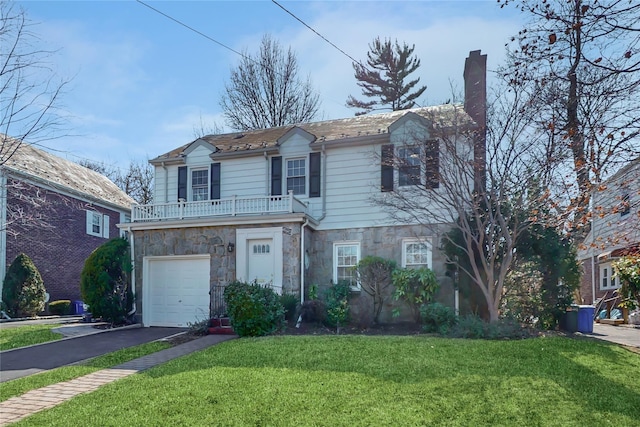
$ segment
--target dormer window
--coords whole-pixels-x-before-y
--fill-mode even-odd
[[[411,146],[407,147],[403,147],[398,149],[399,163],[399,186],[419,185],[421,180],[420,177],[421,162],[420,155],[420,148],[417,146]]]
[[[208,179],[209,171],[208,169],[193,169],[191,172],[191,200],[196,201],[209,200],[209,183]]]
[[[305,158],[300,159],[293,159],[287,160],[287,165],[286,169],[287,177],[287,192],[292,191],[294,195],[306,194],[306,171]]]

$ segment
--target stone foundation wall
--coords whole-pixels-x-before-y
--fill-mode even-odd
[[[406,238],[425,237],[431,237],[433,249],[432,256],[433,269],[440,284],[440,290],[436,296],[436,300],[452,307],[454,303],[453,288],[452,280],[446,276],[445,261],[444,255],[438,250],[440,242],[440,235],[448,229],[444,227],[435,230],[417,225],[408,225],[404,226],[361,228],[342,230],[313,231],[308,250],[310,259],[310,267],[306,276],[306,286],[317,284],[321,290],[325,289],[330,285],[333,275],[333,243],[343,241],[360,241],[361,259],[367,256],[377,256],[395,261],[398,266],[402,266],[402,240]],[[369,325],[372,321],[373,308],[372,297],[362,291],[353,293],[350,303],[352,322],[364,326]],[[393,301],[391,294],[393,290],[391,285],[387,290],[388,294],[381,314],[380,321],[385,323],[411,320],[410,312],[404,303]],[[396,307],[400,309],[400,316],[395,318],[391,315]]]

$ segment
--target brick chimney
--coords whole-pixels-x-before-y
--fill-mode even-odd
[[[478,128],[475,132],[475,143],[474,154],[476,166],[476,190],[483,188],[486,181],[486,126],[487,122],[486,105],[486,67],[487,55],[482,55],[480,50],[470,51],[468,58],[465,61],[464,74],[463,72],[465,93],[464,106],[465,112],[477,123]]]

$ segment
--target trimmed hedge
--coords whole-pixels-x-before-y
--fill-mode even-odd
[[[233,329],[240,336],[262,336],[275,333],[283,329],[285,325],[285,309],[281,302],[280,296],[269,287],[262,286],[256,283],[248,283],[236,281],[226,286],[224,292],[224,297]]]
[[[133,295],[131,290],[129,273],[132,271],[128,240],[121,238],[115,238],[98,247],[87,259],[81,274],[81,291],[84,302],[89,305],[91,313],[94,318],[100,318],[113,324],[125,323],[127,315],[131,310],[133,302]]]
[[[72,310],[71,309],[71,300],[57,300],[49,303],[49,310],[50,314],[55,315],[70,315]]]
[[[34,316],[45,309],[46,292],[42,278],[38,270],[31,259],[25,253],[20,253],[11,264],[6,273],[3,284],[2,295],[2,301],[5,308],[9,315],[13,317]]]

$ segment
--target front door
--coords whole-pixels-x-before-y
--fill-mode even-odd
[[[273,239],[251,239],[247,241],[248,265],[248,281],[256,281],[258,284],[275,286],[274,280],[275,264],[275,250],[273,243]],[[273,288],[280,294],[280,289]]]

